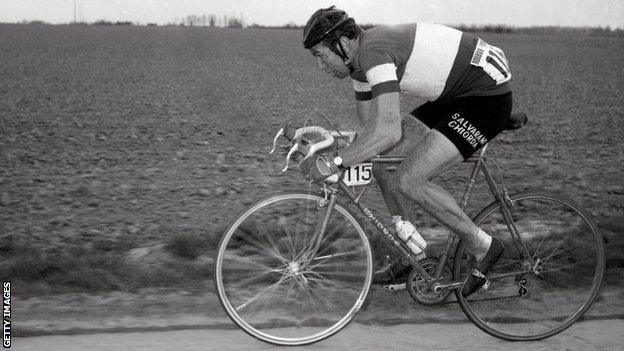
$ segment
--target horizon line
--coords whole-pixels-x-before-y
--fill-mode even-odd
[[[0,20],[0,24],[27,25],[48,25],[52,26],[75,25],[97,25],[112,24],[142,26],[173,26],[188,27],[211,28],[227,28],[230,26],[189,25],[182,23],[171,22],[167,23],[128,21],[99,19],[91,22],[85,21],[75,21],[55,23],[38,20],[28,20],[24,19],[17,22],[6,22]],[[564,25],[534,25],[522,26],[499,23],[478,24],[452,23],[440,23],[450,27],[478,28],[493,27],[502,27],[506,29],[527,29],[550,28],[587,29],[600,29],[614,31],[620,31],[624,30],[624,26],[599,25],[595,26],[589,25],[574,26]],[[269,25],[254,23],[248,24],[244,22],[242,28],[269,28],[292,29],[301,29],[305,25],[299,25],[291,21],[281,25]],[[358,26],[365,27],[373,27],[386,24],[382,23],[362,23]]]

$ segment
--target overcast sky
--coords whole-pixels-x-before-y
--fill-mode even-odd
[[[0,0],[0,22],[18,22],[22,20],[40,20],[52,23],[66,23],[74,20],[74,1],[78,4],[78,19],[90,22],[101,19],[112,21],[125,21],[166,24],[191,14],[200,15],[205,14],[242,16],[246,24],[281,25],[291,22],[304,25],[309,16],[318,8],[333,5],[345,10],[360,23],[390,24],[410,22],[434,22],[448,24],[503,24],[519,26],[546,25],[575,26],[607,26],[624,28],[624,0],[418,0],[335,0],[329,1],[289,0],[19,0]]]

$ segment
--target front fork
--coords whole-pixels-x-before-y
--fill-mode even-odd
[[[309,261],[317,255],[319,249],[332,214],[334,208],[337,201],[337,190],[333,188],[329,188],[324,185],[324,198],[319,200],[317,204],[318,207],[321,212],[320,219],[316,226],[312,237],[310,241],[310,247],[308,250],[304,250],[305,255],[302,259],[305,261]]]

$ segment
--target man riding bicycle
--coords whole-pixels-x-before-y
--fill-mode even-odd
[[[410,148],[406,159],[392,175],[379,164],[372,169],[390,213],[408,218],[403,202],[407,199],[416,203],[437,220],[461,237],[475,260],[474,267],[484,274],[500,257],[504,249],[502,243],[476,226],[447,191],[430,180],[448,168],[465,160],[503,130],[512,110],[512,96],[509,82],[511,75],[506,57],[501,50],[476,37],[442,25],[422,23],[375,27],[364,31],[343,11],[332,7],[315,11],[305,26],[303,44],[315,57],[319,68],[339,79],[351,76],[355,93],[357,112],[361,127],[356,140],[349,146],[336,153],[315,156],[304,160],[300,166],[311,180],[319,182],[344,168],[386,153],[402,139],[402,118],[399,106],[399,93],[429,100],[409,113],[426,130]],[[399,258],[383,270],[376,272],[374,281],[378,283],[390,282],[408,269]],[[478,289],[486,280],[471,275],[462,293],[465,297]]]

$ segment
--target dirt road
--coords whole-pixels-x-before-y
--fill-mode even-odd
[[[545,340],[527,343],[512,343],[496,339],[483,333],[471,324],[423,324],[415,325],[405,324],[389,326],[367,325],[353,323],[333,337],[312,345],[291,349],[302,350],[476,350],[620,350],[624,347],[624,320],[618,319],[579,322],[565,332]],[[81,350],[219,350],[272,350],[276,347],[256,340],[239,330],[231,329],[197,329],[189,330],[146,332],[88,334],[82,335],[30,337],[15,339],[13,347],[17,350],[29,351],[42,350],[62,350],[66,351]]]
[[[64,294],[24,299],[16,298],[15,328],[12,348],[16,350],[264,350],[273,350],[272,346],[256,340],[235,327],[222,310],[214,293],[193,294],[163,289],[149,289],[134,294],[117,292],[105,294]],[[621,288],[606,287],[597,301],[585,315],[587,320],[575,324],[563,333],[542,341],[529,343],[509,343],[489,336],[470,324],[456,303],[429,307],[418,305],[410,299],[405,291],[390,293],[377,289],[372,290],[367,304],[350,325],[332,337],[313,345],[299,348],[303,350],[460,350],[624,350],[624,314],[621,303],[623,298]]]

